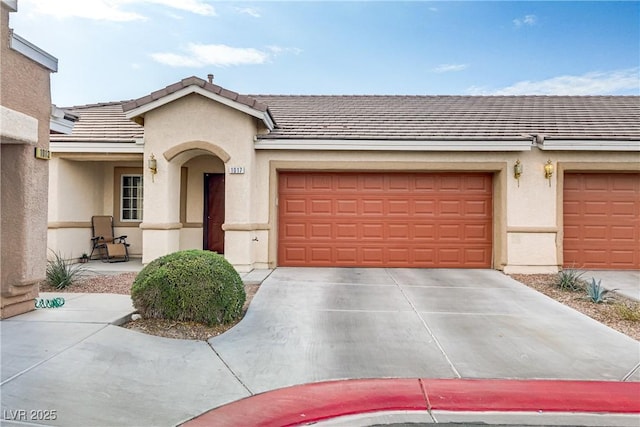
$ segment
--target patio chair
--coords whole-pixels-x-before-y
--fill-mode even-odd
[[[91,254],[89,258],[93,260],[93,253],[97,250],[98,254],[103,262],[124,262],[129,260],[128,249],[129,245],[126,241],[127,235],[114,237],[113,224],[113,216],[92,216],[92,229],[93,237],[91,238],[93,246]]]

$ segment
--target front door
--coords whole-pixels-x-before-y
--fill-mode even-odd
[[[222,228],[225,217],[225,174],[204,173],[204,194],[203,249],[213,251],[222,254],[224,253],[224,232]]]

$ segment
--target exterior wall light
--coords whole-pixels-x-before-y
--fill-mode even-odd
[[[553,165],[550,159],[545,163],[544,170],[545,177],[549,182],[549,186],[551,186],[551,179],[553,175],[554,169]]]
[[[154,175],[157,174],[157,161],[152,153],[149,159],[148,160],[148,167],[151,173],[152,177],[152,182],[154,182]]]
[[[514,177],[518,182],[518,188],[519,186],[519,180],[523,172],[523,166],[520,161],[519,159],[517,160],[516,161],[514,167]]]

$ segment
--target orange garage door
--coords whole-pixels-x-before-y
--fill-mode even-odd
[[[492,251],[492,176],[488,174],[468,173],[337,173],[311,172],[284,172],[279,174],[279,222],[278,263],[282,266],[452,267],[481,268],[491,267]]]
[[[564,233],[563,246],[565,267],[597,269],[640,269],[640,173],[609,174],[599,173],[571,173],[564,176]]]

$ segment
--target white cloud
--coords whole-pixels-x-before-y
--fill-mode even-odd
[[[155,53],[150,56],[156,61],[174,67],[200,67],[208,65],[219,66],[244,65],[247,64],[261,64],[266,62],[269,58],[269,53],[252,48],[238,48],[220,44],[201,44],[191,43],[187,46],[185,54],[165,53]]]
[[[487,88],[475,86],[468,89],[468,93],[475,95],[601,95],[640,94],[640,68],[635,68],[604,72],[596,71],[577,76],[565,75],[538,81],[522,81],[498,90],[488,90]]]
[[[461,71],[467,68],[468,68],[468,64],[441,64],[436,67],[430,70],[433,72],[439,73],[452,72],[456,72]]]
[[[272,54],[277,55],[285,54],[286,53],[299,54],[303,51],[302,50],[298,48],[292,48],[284,47],[273,45],[269,46],[267,46],[267,48]]]
[[[127,6],[155,4],[174,9],[207,16],[215,16],[215,9],[209,4],[202,0],[85,0],[30,0],[34,7],[34,12],[60,18],[75,17],[96,20],[123,22],[146,20],[146,16],[126,9]]]
[[[237,7],[235,9],[238,13],[250,15],[251,16],[257,18],[261,17],[261,16],[258,10],[254,8],[248,7],[241,8]]]
[[[536,24],[537,22],[537,16],[532,14],[527,14],[529,15],[526,15],[522,18],[517,18],[512,21],[515,27],[518,28],[522,27],[524,25],[528,26],[532,26]]]

